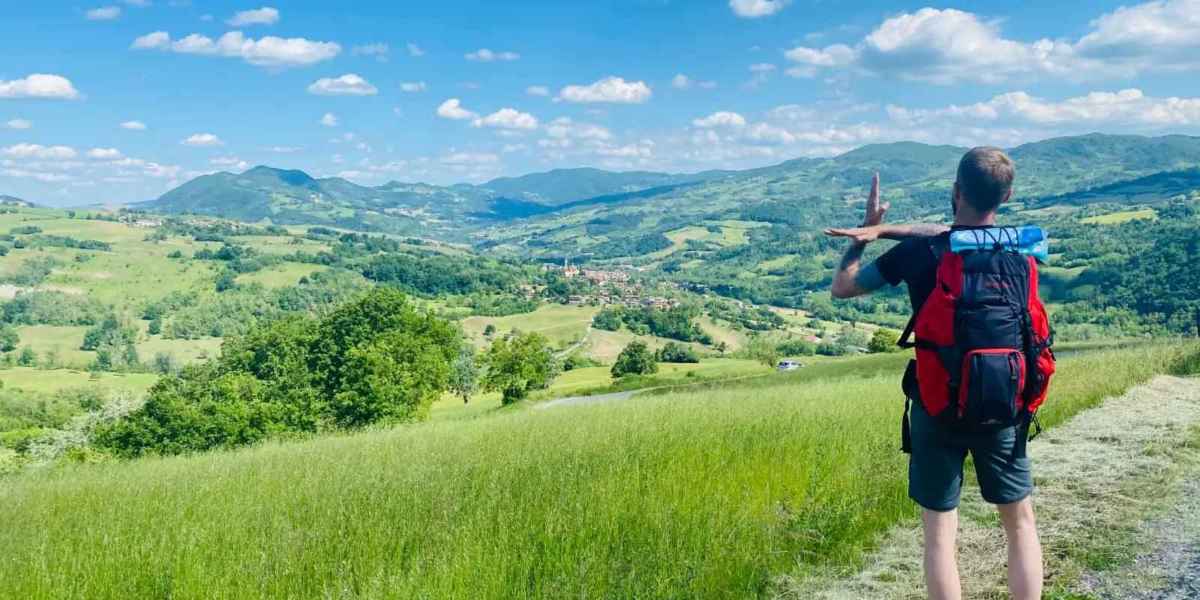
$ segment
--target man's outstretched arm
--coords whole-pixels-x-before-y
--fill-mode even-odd
[[[831,295],[836,298],[849,298],[870,293],[883,285],[885,281],[877,267],[873,264],[863,269],[861,259],[867,244],[877,238],[870,236],[878,234],[883,218],[890,205],[886,203],[881,205],[879,199],[879,177],[877,172],[873,178],[870,192],[866,205],[866,212],[862,227],[856,228],[862,232],[862,237],[841,233],[837,230],[826,230],[827,235],[838,235],[850,238],[850,244],[843,257],[834,276],[831,287]]]

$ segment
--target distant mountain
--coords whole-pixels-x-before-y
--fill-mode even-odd
[[[490,199],[469,187],[444,187],[415,184],[390,183],[379,187],[361,186],[340,178],[315,179],[303,171],[258,166],[240,174],[223,172],[202,176],[187,182],[156,199],[138,206],[142,210],[172,214],[198,214],[252,222],[268,220],[278,224],[303,224],[324,225],[435,237],[456,237],[468,215],[486,213]]]
[[[556,206],[591,198],[641,191],[652,188],[671,186],[710,179],[728,173],[714,171],[696,174],[673,174],[639,171],[615,172],[592,168],[574,168],[570,169],[560,169],[514,177],[504,177],[492,180],[479,186],[501,197],[550,206]]]
[[[33,207],[37,205],[21,198],[9,195],[0,194],[0,205],[6,206],[29,207]]]

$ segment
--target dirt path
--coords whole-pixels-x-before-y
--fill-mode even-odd
[[[1037,485],[1035,500],[1051,583],[1046,597],[1167,599],[1200,597],[1200,447],[1200,380],[1161,376],[1046,433],[1030,444]],[[853,573],[818,572],[780,578],[775,589],[780,597],[841,599],[924,598],[919,526],[911,522],[888,533],[861,571]],[[1006,598],[1004,538],[993,509],[980,500],[977,489],[968,488],[963,491],[959,554],[965,598]]]

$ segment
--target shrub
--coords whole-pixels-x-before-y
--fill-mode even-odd
[[[816,353],[817,344],[806,340],[794,339],[780,343],[777,347],[778,352],[784,356],[810,356]]]
[[[531,390],[546,388],[556,375],[558,369],[553,353],[544,337],[536,333],[521,334],[515,333],[507,337],[494,341],[485,356],[486,374],[483,380],[484,389],[488,391],[501,391],[503,404],[511,404],[525,398]]]
[[[676,363],[699,363],[699,358],[696,352],[692,347],[672,342],[667,342],[657,353],[657,359],[659,362]]]
[[[896,351],[900,349],[896,344],[900,336],[895,331],[883,328],[879,328],[874,332],[867,345],[868,351],[872,353],[879,353]]]
[[[645,343],[639,340],[634,340],[625,347],[618,357],[611,370],[612,377],[618,378],[630,375],[645,375],[657,372],[658,368],[654,353],[650,351]]]

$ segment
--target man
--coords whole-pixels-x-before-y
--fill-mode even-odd
[[[956,557],[957,510],[963,478],[963,463],[968,452],[972,453],[983,499],[997,506],[1008,540],[1008,579],[1011,595],[1018,600],[1041,598],[1043,572],[1042,555],[1030,496],[1033,488],[1030,460],[1014,452],[1019,429],[1012,427],[989,433],[964,433],[945,431],[916,401],[911,420],[911,450],[909,472],[909,496],[923,508],[925,578],[930,599],[958,600],[962,595]],[[831,292],[835,298],[849,298],[871,293],[887,284],[894,286],[905,281],[915,315],[935,287],[938,258],[931,249],[936,237],[949,238],[949,229],[940,225],[883,226],[882,222],[889,205],[879,203],[879,174],[874,176],[862,228],[826,230],[828,235],[850,238],[850,243],[834,277]],[[980,147],[968,151],[960,161],[952,193],[953,229],[993,227],[999,206],[1010,198],[1015,171],[1011,159],[998,148]],[[861,258],[867,244],[881,238],[903,240],[872,263],[862,267]]]

